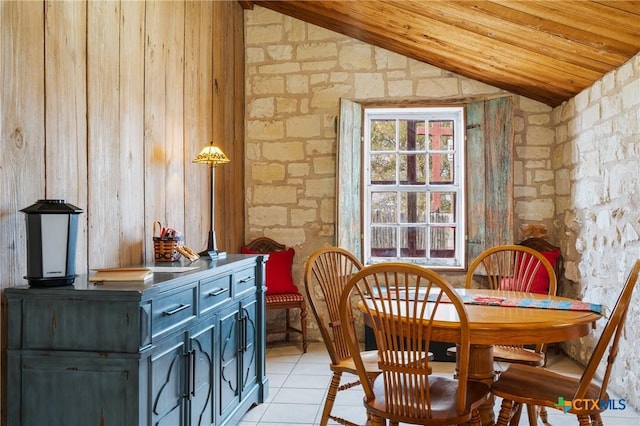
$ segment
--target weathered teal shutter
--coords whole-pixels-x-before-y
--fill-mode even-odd
[[[512,97],[504,97],[496,99],[468,104],[466,108],[467,144],[466,154],[467,158],[467,258],[470,262],[485,249],[502,244],[513,244],[514,238],[513,154]]]
[[[340,119],[338,131],[338,136],[336,166],[337,170],[336,176],[337,184],[336,211],[336,245],[352,252],[357,258],[362,259],[361,241],[362,229],[361,189],[362,121],[362,108],[360,104],[342,98],[340,106]]]
[[[514,242],[513,154],[512,97],[506,97],[485,101],[477,102],[466,105],[466,114],[467,232],[467,262],[471,261],[485,249],[497,245]],[[336,244],[350,251],[362,260],[362,207],[361,169],[362,147],[362,105],[342,98],[340,108],[340,122],[338,130],[337,155]]]

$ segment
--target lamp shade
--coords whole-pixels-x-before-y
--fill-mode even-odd
[[[221,164],[230,162],[229,158],[223,153],[221,149],[211,143],[211,144],[202,149],[202,151],[193,159],[193,163],[208,164],[214,166],[218,164]]]

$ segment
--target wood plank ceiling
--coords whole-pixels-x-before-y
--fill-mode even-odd
[[[383,1],[367,0],[357,1],[246,0],[241,2],[246,9],[258,5],[441,68],[556,107],[590,86],[608,72],[615,69],[640,52],[640,1],[605,0],[601,1],[515,0],[490,1],[478,0],[449,1],[443,0],[401,1],[395,0]]]

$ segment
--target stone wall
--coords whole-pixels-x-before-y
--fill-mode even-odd
[[[340,98],[363,100],[454,99],[508,95],[499,89],[390,52],[260,7],[246,13],[246,186],[247,241],[263,234],[296,248],[295,276],[301,282],[303,261],[318,247],[334,242],[336,125]],[[514,95],[515,112],[514,125],[516,136],[515,194],[516,226],[523,227],[531,223],[538,224],[545,230],[553,228],[554,214],[554,177],[551,167],[550,153],[554,143],[551,108],[543,104]]]
[[[359,100],[392,99],[453,99],[494,96],[509,94],[487,85],[256,6],[245,14],[246,46],[246,240],[265,235],[296,248],[294,275],[301,291],[304,261],[317,247],[334,244],[336,123],[340,98]],[[561,278],[560,292],[587,300],[613,302],[632,261],[640,256],[638,238],[639,221],[638,132],[640,91],[638,57],[575,98],[555,109],[529,99],[514,95],[515,163],[515,217],[518,239],[531,235],[546,235],[552,243],[560,245],[566,260],[566,274]],[[638,393],[640,365],[640,329],[628,325],[612,386],[618,393],[629,398]],[[566,347],[570,354],[580,361],[587,359],[600,326],[594,335]],[[310,340],[320,340],[314,320],[310,315]],[[456,284],[462,283],[459,275],[449,273],[448,278]],[[638,318],[637,302],[629,318]]]
[[[553,167],[556,178],[556,210],[562,249],[564,254],[566,283],[562,290],[565,295],[604,304],[608,310],[612,309],[626,277],[636,259],[640,258],[640,84],[640,54],[618,69],[606,75],[592,86],[553,111],[556,139],[553,155]],[[635,320],[640,317],[640,293],[637,289],[628,314],[628,320],[619,347],[618,359],[614,367],[612,389],[635,407],[640,407],[638,396],[640,392],[640,330]],[[605,324],[603,319],[590,336],[564,345],[565,351],[578,360],[586,362]]]

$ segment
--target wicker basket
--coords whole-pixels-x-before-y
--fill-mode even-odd
[[[180,259],[181,255],[176,249],[176,248],[185,244],[182,237],[167,238],[153,237],[154,247],[154,258],[155,262],[171,262],[176,261]]]

